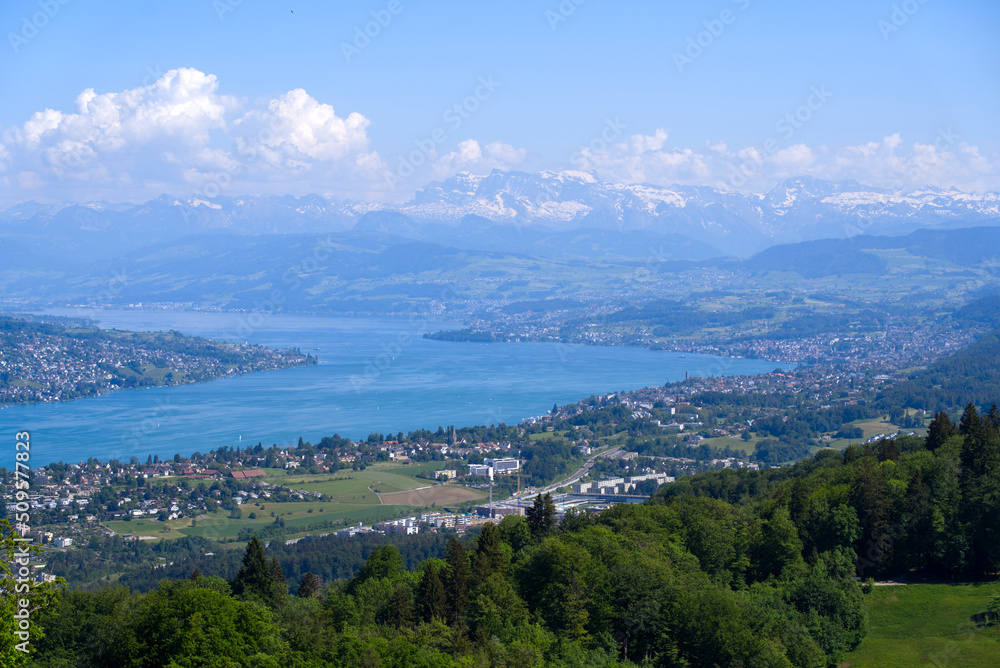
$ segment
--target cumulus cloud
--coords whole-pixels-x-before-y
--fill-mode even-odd
[[[927,185],[968,190],[994,190],[1000,187],[1000,158],[984,155],[978,147],[965,143],[947,128],[942,128],[925,142],[908,143],[898,134],[859,144],[840,147],[812,146],[800,143],[784,147],[774,139],[762,145],[733,148],[720,141],[701,150],[669,146],[666,130],[658,129],[651,135],[633,135],[621,141],[583,149],[573,159],[576,168],[594,172],[602,180],[625,182],[647,182],[661,185],[680,184],[711,185],[719,188],[761,192],[790,177],[807,175],[834,181],[853,179],[864,184],[899,190],[918,188]]]
[[[433,178],[446,178],[460,171],[466,171],[474,173],[487,173],[495,169],[508,170],[520,166],[527,157],[527,150],[498,141],[494,141],[482,146],[475,139],[469,139],[459,143],[457,149],[438,158],[433,167]]]
[[[118,92],[82,91],[68,110],[45,109],[30,116],[23,124],[0,131],[0,189],[10,203],[31,198],[55,200],[143,200],[166,192],[179,196],[210,198],[223,193],[318,193],[355,199],[405,199],[430,180],[447,178],[461,171],[487,173],[495,169],[532,169],[528,151],[498,140],[484,144],[471,137],[449,149],[445,132],[420,140],[389,162],[370,146],[370,121],[361,112],[340,113],[300,88],[251,102],[221,92],[216,76],[183,67],[156,76],[150,84]],[[563,167],[592,172],[599,178],[616,182],[681,183],[762,192],[788,177],[807,175],[830,180],[854,179],[864,184],[904,190],[928,185],[973,190],[1000,189],[1000,160],[995,151],[987,154],[945,128],[918,141],[895,134],[852,145],[835,147],[773,140],[752,146],[737,146],[719,139],[695,148],[673,145],[665,129],[627,135],[617,118]]]
[[[711,156],[688,149],[666,147],[668,135],[665,129],[656,129],[653,135],[635,134],[619,142],[608,145],[602,142],[585,147],[573,158],[578,169],[595,171],[603,178],[629,182],[674,183],[702,182],[711,176]]]
[[[283,191],[324,191],[339,186],[365,192],[378,179],[379,157],[368,148],[368,119],[356,112],[341,117],[300,88],[250,105],[232,96],[220,94],[218,78],[189,67],[168,71],[150,85],[118,92],[97,94],[93,89],[84,90],[75,100],[75,114],[49,109],[34,113],[23,125],[5,130],[0,147],[0,167],[19,173],[15,181],[31,197],[36,193],[69,199],[149,197],[166,190],[179,194],[262,192],[277,186]]]
[[[353,112],[343,119],[336,115],[332,106],[320,103],[302,89],[296,89],[268,102],[266,109],[251,110],[234,123],[238,141],[245,145],[251,144],[255,141],[287,159],[307,159],[326,161],[338,160],[365,153],[368,147],[367,129],[370,121],[359,113]]]

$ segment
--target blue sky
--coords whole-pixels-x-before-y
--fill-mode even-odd
[[[583,169],[611,181],[696,183],[761,191],[790,175],[805,173],[836,180],[850,178],[887,187],[937,186],[984,190],[1000,188],[1000,39],[1000,3],[929,0],[804,3],[725,0],[698,3],[486,0],[478,2],[377,1],[344,3],[248,0],[86,3],[81,0],[8,1],[0,10],[4,41],[0,48],[0,199],[142,199],[164,191],[182,194],[214,182],[233,192],[319,192],[360,199],[402,199],[429,181],[461,171]],[[91,108],[76,101],[86,89],[94,89]],[[746,179],[733,177],[747,163],[754,165]],[[374,36],[354,39],[367,28]]]

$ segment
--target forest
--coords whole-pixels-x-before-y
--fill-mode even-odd
[[[660,489],[645,505],[616,505],[598,514],[569,511],[558,523],[552,503],[539,495],[525,517],[511,515],[463,539],[451,535],[439,553],[416,560],[387,542],[364,545],[364,565],[350,575],[315,564],[290,564],[282,545],[266,549],[256,537],[250,538],[237,569],[217,573],[203,559],[186,577],[166,578],[145,594],[120,585],[65,593],[33,618],[40,633],[30,665],[46,668],[78,666],[632,666],[710,666],[821,667],[837,664],[868,632],[865,598],[875,577],[992,579],[1000,568],[1000,413],[995,406],[984,412],[970,403],[957,423],[938,412],[926,438],[910,437],[821,453],[794,466],[760,471],[728,470],[690,476]]]
[[[897,410],[907,407],[931,410],[960,408],[965,402],[984,404],[994,399],[1000,383],[1000,332],[995,331],[982,337],[970,346],[944,358],[924,369],[914,371],[907,380],[887,389],[878,397],[876,405],[883,410]]]

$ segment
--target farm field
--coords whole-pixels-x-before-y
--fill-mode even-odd
[[[193,521],[190,517],[164,522],[146,518],[105,522],[105,526],[119,534],[130,534],[141,538],[172,539],[194,536],[233,541],[244,527],[264,527],[282,518],[288,537],[304,531],[311,525],[329,522],[331,530],[359,522],[369,524],[402,516],[424,507],[458,503],[483,498],[482,492],[458,485],[441,485],[414,475],[443,468],[442,461],[403,466],[393,463],[384,463],[359,471],[346,470],[322,474],[299,474],[281,469],[265,469],[267,479],[270,483],[308,492],[318,492],[326,496],[324,500],[278,502],[263,498],[247,500],[241,507],[241,518],[231,518],[225,509],[203,515]]]
[[[413,506],[420,506],[435,505],[439,507],[448,504],[454,504],[484,498],[483,492],[458,485],[441,485],[425,488],[382,495],[383,502],[387,504],[397,504]]]
[[[870,619],[870,632],[856,650],[847,655],[841,667],[864,668],[946,666],[969,668],[993,668],[1000,665],[1000,627],[980,628],[973,619],[985,611],[989,597],[1000,593],[1000,583],[964,585],[906,585],[877,587],[867,597]]]
[[[388,470],[368,469],[364,471],[344,471],[328,474],[299,476],[292,474],[280,480],[281,485],[308,492],[319,492],[343,503],[379,503],[376,493],[388,493],[405,491],[429,485],[432,481],[399,474]]]
[[[703,444],[718,448],[729,448],[733,450],[741,451],[747,454],[753,454],[757,442],[764,440],[754,434],[750,441],[745,441],[739,437],[727,437],[727,436],[708,438],[702,441]]]

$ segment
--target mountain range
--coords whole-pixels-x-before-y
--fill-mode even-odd
[[[361,203],[318,196],[219,196],[210,200],[165,195],[141,204],[107,203],[40,204],[29,200],[0,212],[0,235],[9,268],[113,258],[151,244],[170,242],[196,233],[253,235],[348,232],[443,244],[460,249],[570,258],[638,258],[648,255],[650,247],[668,245],[674,259],[700,260],[720,256],[746,257],[777,244],[861,235],[902,235],[922,228],[947,229],[1000,223],[1000,192],[973,193],[924,187],[904,194],[848,181],[834,183],[807,177],[790,178],[764,194],[744,193],[701,186],[602,183],[589,173],[571,171],[530,173],[497,170],[485,176],[463,173],[420,189],[410,201],[402,204]]]

